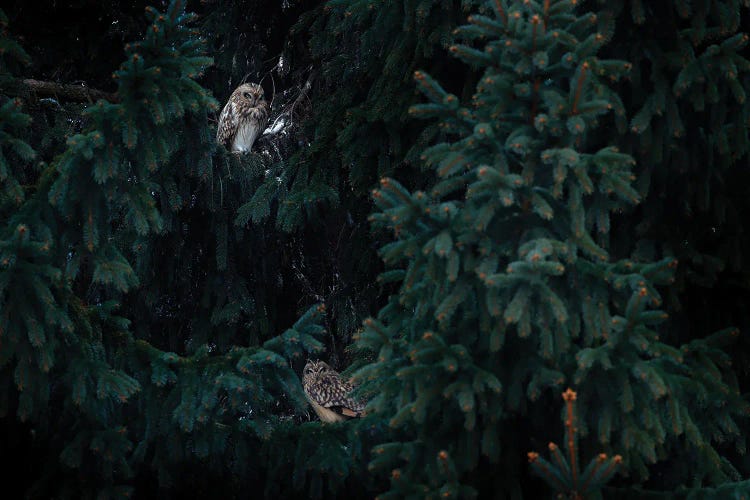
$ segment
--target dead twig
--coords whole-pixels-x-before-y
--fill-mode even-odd
[[[292,103],[284,107],[280,113],[275,117],[273,121],[266,129],[262,135],[267,137],[275,135],[286,129],[294,124],[294,112],[297,107],[303,100],[308,98],[307,95],[312,86],[313,74],[311,74],[307,79],[304,85],[300,88],[299,93]]]

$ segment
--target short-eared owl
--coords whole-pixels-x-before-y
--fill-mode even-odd
[[[349,418],[361,417],[365,404],[352,398],[350,394],[354,386],[342,379],[339,374],[322,361],[308,361],[303,371],[303,385],[304,391],[313,408],[323,422],[339,422]]]
[[[217,142],[224,144],[230,150],[236,152],[245,152],[250,150],[254,142],[264,131],[268,122],[269,106],[265,100],[262,87],[258,84],[247,83],[239,86],[232,94],[221,112],[217,132]]]

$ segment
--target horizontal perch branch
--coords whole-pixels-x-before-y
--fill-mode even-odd
[[[30,94],[35,96],[54,97],[58,99],[77,102],[94,102],[99,99],[103,99],[112,102],[118,102],[119,98],[116,93],[109,93],[81,85],[65,84],[54,82],[31,79],[19,80],[20,86],[16,89],[20,95]]]

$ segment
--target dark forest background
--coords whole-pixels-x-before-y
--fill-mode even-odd
[[[0,474],[31,498],[77,497],[515,498],[745,498],[750,490],[750,464],[746,452],[750,382],[748,220],[750,212],[748,2],[740,0],[663,1],[269,1],[121,2],[5,0],[1,6],[0,79],[0,454],[11,462]],[[307,358],[321,358],[359,384],[358,394],[370,401],[366,418],[335,425],[322,425],[304,401],[299,376]],[[233,89],[246,80],[263,84],[275,126],[248,155],[234,155],[214,143],[217,116]],[[578,395],[574,401],[561,397],[569,387]]]

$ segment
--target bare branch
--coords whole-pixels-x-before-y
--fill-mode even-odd
[[[307,98],[307,94],[312,86],[313,75],[310,75],[304,85],[299,89],[299,93],[293,102],[285,106],[263,133],[263,136],[272,136],[277,134],[288,127],[294,124],[293,118],[295,110],[301,101]]]

